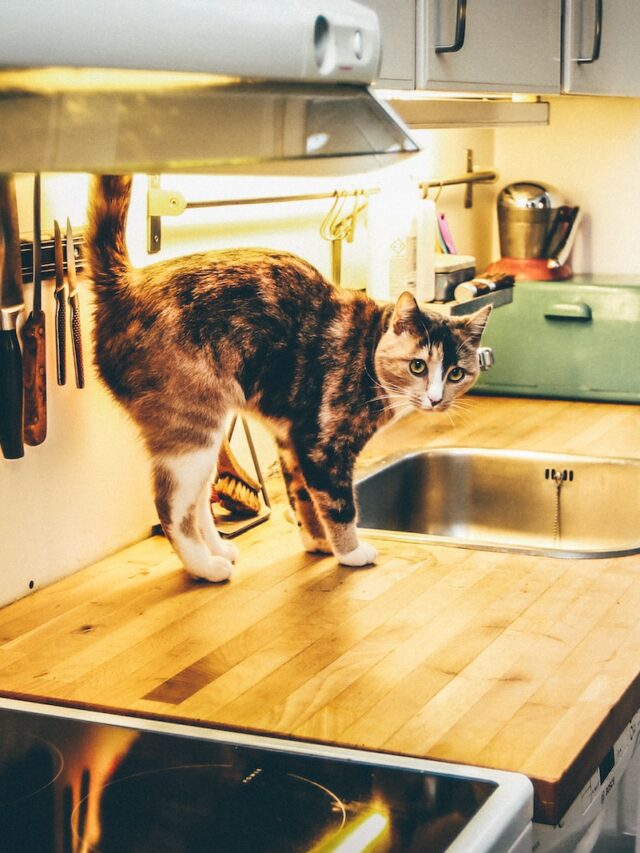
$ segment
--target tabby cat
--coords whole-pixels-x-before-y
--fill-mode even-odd
[[[189,574],[218,583],[229,578],[238,549],[219,535],[210,512],[209,487],[229,410],[245,410],[267,422],[275,435],[288,494],[307,551],[331,553],[345,566],[363,566],[376,561],[376,549],[358,540],[352,478],[356,457],[374,432],[400,412],[412,409],[441,412],[472,385],[479,372],[477,350],[489,312],[487,307],[464,319],[451,319],[420,310],[413,296],[405,291],[394,305],[381,306],[362,294],[335,288],[310,264],[287,252],[262,249],[238,249],[204,252],[135,269],[125,247],[125,228],[131,190],[131,177],[103,176],[92,182],[86,250],[96,298],[94,337],[96,363],[104,382],[140,428],[152,460],[156,506],[162,526]]]

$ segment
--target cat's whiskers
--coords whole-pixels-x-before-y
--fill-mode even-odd
[[[414,411],[416,407],[405,396],[401,401],[388,406],[387,411],[390,412],[397,412],[403,410],[410,411]]]
[[[358,410],[364,408],[372,403],[382,401],[384,410],[389,410],[388,402],[393,398],[404,396],[400,393],[389,393],[395,391],[400,392],[402,389],[391,387],[387,388],[376,378],[372,376],[368,367],[365,362],[365,372],[366,374],[373,384],[374,388],[381,389],[382,393],[366,401],[360,406]]]
[[[452,402],[450,409],[447,413],[451,412],[450,419],[453,426],[457,425],[453,419],[453,415],[458,416],[461,423],[465,427],[471,424],[472,421],[471,414],[468,410],[468,406],[464,406],[460,401],[457,400]]]
[[[392,417],[389,425],[393,424],[400,420],[403,417],[410,413],[414,408],[410,405],[398,407],[395,413]]]
[[[382,389],[382,390],[386,390],[380,381],[376,377],[372,376],[365,361],[365,372],[368,377],[374,385]]]
[[[394,398],[398,398],[402,395],[389,395],[385,393],[378,396],[371,398],[367,400],[358,407],[357,411],[360,411],[364,408],[376,402],[384,402],[384,408],[388,409],[387,402]]]

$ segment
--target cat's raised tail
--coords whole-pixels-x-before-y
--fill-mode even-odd
[[[89,202],[87,230],[85,236],[86,254],[95,288],[110,288],[120,283],[131,267],[125,240],[125,229],[131,193],[132,177],[128,176],[103,175],[92,177]]]

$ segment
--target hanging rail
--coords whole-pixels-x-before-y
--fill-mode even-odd
[[[442,179],[433,179],[419,184],[420,188],[424,189],[437,188],[458,185],[470,185],[480,183],[492,183],[496,181],[498,177],[497,172],[488,170],[486,171],[476,171],[472,173],[454,177]]]
[[[289,195],[195,201],[186,201],[178,191],[160,189],[159,176],[149,176],[149,185],[147,202],[148,218],[148,254],[159,253],[161,246],[161,216],[178,216],[186,210],[231,206],[282,203],[334,199],[338,191],[330,191]],[[366,197],[380,192],[380,188],[369,188],[340,191],[345,198]]]
[[[473,205],[473,185],[479,183],[492,183],[496,181],[499,175],[494,171],[485,170],[483,171],[474,169],[472,149],[466,149],[466,174],[451,178],[441,179],[433,179],[427,182],[423,182],[419,185],[426,198],[430,188],[437,188],[441,190],[443,186],[466,185],[466,189],[464,201],[464,207],[469,210]]]
[[[282,203],[336,199],[338,191],[272,196],[195,201],[186,201],[180,192],[173,190],[165,190],[160,188],[160,176],[150,174],[147,203],[148,233],[147,250],[149,254],[155,254],[161,250],[161,220],[163,216],[178,216],[186,210],[233,206]],[[473,153],[467,149],[467,173],[458,176],[442,178],[434,178],[419,184],[419,188],[426,194],[431,189],[459,185],[466,185],[465,208],[471,208],[473,203],[472,189],[474,184],[495,182],[498,177],[496,171],[486,170],[473,171]],[[361,197],[365,198],[380,192],[380,188],[373,187],[366,189],[351,189],[338,192],[345,198]]]

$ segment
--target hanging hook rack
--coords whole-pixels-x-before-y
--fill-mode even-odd
[[[354,239],[358,217],[366,210],[368,204],[366,190],[358,189],[351,192],[339,191],[334,192],[334,201],[327,215],[320,226],[320,233],[323,238],[331,243],[332,273],[332,282],[337,286],[341,286],[342,258],[342,244],[344,239],[351,244]],[[349,212],[345,212],[345,204],[348,197],[354,198]]]
[[[163,216],[178,216],[186,210],[232,206],[310,201],[329,199],[335,199],[338,194],[345,199],[354,197],[366,201],[366,197],[380,192],[379,188],[358,189],[274,196],[196,201],[187,201],[179,191],[161,189],[159,175],[148,175],[147,209],[148,231],[147,250],[150,255],[160,251],[162,242],[162,231],[161,220]]]

